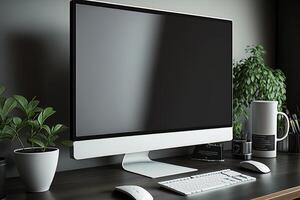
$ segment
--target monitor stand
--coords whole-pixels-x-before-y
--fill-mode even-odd
[[[171,164],[163,163],[154,161],[149,158],[149,152],[148,151],[144,152],[125,154],[125,155],[122,162],[122,166],[124,170],[138,174],[148,177],[152,178],[156,178],[160,177],[173,175],[177,174],[190,172],[197,171],[197,169],[179,166]]]

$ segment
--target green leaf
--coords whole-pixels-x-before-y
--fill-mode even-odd
[[[62,124],[58,124],[54,126],[53,129],[53,133],[57,134],[58,133],[63,131],[66,130],[67,127]]]
[[[13,120],[14,124],[18,126],[19,125],[22,123],[22,119],[19,117],[13,117]]]
[[[9,112],[10,112],[15,108],[17,104],[14,98],[10,97],[7,99],[6,99],[2,108],[0,108],[0,115],[3,121],[4,120],[8,117]]]
[[[34,138],[29,138],[28,141],[40,147],[45,148],[46,146],[41,140]]]
[[[38,114],[38,120],[37,118],[39,125],[43,125],[43,112],[40,112],[39,116]]]
[[[34,97],[28,104],[26,109],[28,118],[30,118],[34,117],[35,113],[42,111],[39,109],[41,108],[36,107],[38,106],[39,102],[37,99],[36,101]]]
[[[14,98],[10,97],[5,101],[5,102],[2,109],[7,113],[9,113],[17,104]]]
[[[247,79],[247,84],[249,85],[251,82],[250,78]]]
[[[28,102],[26,98],[20,95],[15,95],[13,96],[16,101],[17,101],[20,108],[26,113],[27,109]]]
[[[55,135],[51,137],[51,142],[54,143],[59,137],[56,135]]]
[[[53,111],[55,110],[51,107],[48,107],[44,109],[43,114],[43,119],[45,120],[56,112],[57,111]]]
[[[43,124],[47,118],[48,118],[56,112],[57,111],[54,111],[52,107],[48,107],[46,108],[40,113],[38,117],[38,121],[40,125],[44,125]]]
[[[39,134],[38,137],[39,137],[41,141],[48,141],[48,137],[47,136],[43,134]]]
[[[27,121],[28,125],[29,125],[33,127],[38,128],[39,126],[39,122],[36,120],[29,120]]]
[[[7,136],[11,137],[11,139],[15,136],[15,132],[13,128],[9,126],[5,125],[3,129],[2,128],[2,133],[6,134]]]
[[[5,101],[6,101],[6,98],[2,96],[0,96],[0,109],[2,109]]]
[[[0,86],[0,94],[1,96],[4,92],[5,91],[5,87],[4,86]]]
[[[49,126],[47,125],[43,125],[42,127],[45,131],[46,129],[46,131],[50,136],[52,133],[52,132]]]
[[[0,140],[12,139],[12,137],[11,136],[4,133],[0,133]]]

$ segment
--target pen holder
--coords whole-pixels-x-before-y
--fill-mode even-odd
[[[288,148],[289,152],[294,153],[300,153],[300,134],[290,133],[288,136]]]

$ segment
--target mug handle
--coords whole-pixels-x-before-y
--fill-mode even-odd
[[[277,141],[281,141],[285,139],[288,135],[290,126],[289,124],[289,120],[287,115],[286,114],[282,112],[278,112],[277,114],[284,116],[284,117],[286,121],[285,125],[286,123],[286,132],[284,136],[280,138],[277,138]]]

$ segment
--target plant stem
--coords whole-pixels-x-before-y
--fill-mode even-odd
[[[15,135],[14,136],[12,139],[13,142],[14,138],[18,138],[17,139],[21,145],[23,150],[25,147],[20,137],[19,136],[18,131],[14,130]]]
[[[18,136],[16,136],[22,147],[23,150],[25,147],[18,134],[15,134]]]

